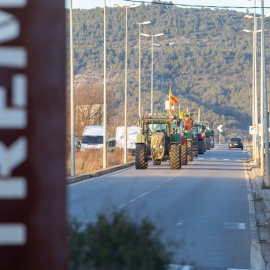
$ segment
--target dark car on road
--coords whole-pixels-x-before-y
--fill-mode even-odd
[[[232,148],[241,148],[243,151],[243,141],[241,137],[231,137],[228,142],[228,149],[230,150]]]

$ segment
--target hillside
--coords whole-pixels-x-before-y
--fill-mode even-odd
[[[128,24],[128,98],[129,117],[137,117],[138,103],[138,34],[138,27],[135,23],[149,20],[153,23],[142,27],[140,32],[152,34],[165,33],[163,37],[155,38],[154,42],[163,43],[174,42],[174,46],[164,46],[164,98],[166,100],[170,85],[174,94],[180,99],[180,103],[183,110],[201,108],[203,120],[211,119],[215,126],[224,124],[225,137],[237,134],[249,139],[248,128],[251,123],[252,56],[252,34],[243,33],[242,29],[253,29],[253,22],[244,18],[245,13],[240,13],[235,11],[202,9],[180,8],[173,6],[150,4],[129,11]],[[74,70],[77,83],[82,82],[88,84],[94,81],[102,85],[103,78],[103,9],[97,8],[89,10],[74,10]],[[118,108],[123,111],[124,98],[125,36],[125,10],[116,7],[107,9],[107,54],[108,90],[113,96]],[[141,36],[142,70],[142,86],[143,109],[149,111],[150,107],[151,57],[151,39]],[[161,48],[154,47],[154,107],[156,112],[160,105],[161,73]],[[258,89],[260,89],[260,36],[258,36],[258,55],[257,59],[258,81]],[[67,44],[67,60],[69,63],[69,44]],[[69,21],[67,27],[67,39],[69,43]],[[269,51],[268,45],[266,51],[267,55]],[[67,10],[67,21],[68,19],[69,10]],[[266,41],[270,35],[266,34]]]

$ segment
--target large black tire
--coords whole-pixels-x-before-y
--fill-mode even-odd
[[[153,160],[153,165],[160,165],[161,164],[161,160]]]
[[[213,146],[212,144],[211,148],[214,148],[215,144],[214,143],[214,137],[215,136],[211,135],[213,142]]]
[[[198,157],[198,140],[197,142],[193,142],[193,157]]]
[[[177,144],[171,144],[170,155],[170,168],[173,169],[181,169],[181,145]]]
[[[199,140],[198,143],[198,154],[204,154],[204,141],[203,140]]]
[[[185,143],[181,145],[181,165],[187,165],[188,162],[187,157],[187,143]]]
[[[135,165],[136,169],[146,169],[148,166],[148,162],[146,156],[146,145],[144,144],[136,144],[135,161]]]
[[[204,144],[204,151],[205,153],[207,149],[206,144],[206,138],[205,136],[203,140]]]
[[[210,150],[211,149],[210,144],[210,136],[209,136],[207,137],[206,138],[206,150]]]
[[[187,155],[188,161],[193,161],[193,144],[192,140],[188,140],[187,143]]]

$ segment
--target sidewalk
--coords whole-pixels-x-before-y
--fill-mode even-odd
[[[256,215],[256,225],[258,229],[259,235],[259,239],[263,257],[266,265],[266,270],[270,270],[270,189],[263,189],[263,178],[261,174],[260,168],[257,167],[251,159],[250,162],[246,164],[251,186]]]
[[[251,180],[255,180],[256,181],[256,185],[259,192],[260,198],[262,198],[262,202],[264,207],[264,211],[267,218],[269,218],[270,216],[270,189],[264,189],[263,186],[263,178],[261,174],[260,168],[257,167],[251,160],[250,163],[250,168],[249,175]]]

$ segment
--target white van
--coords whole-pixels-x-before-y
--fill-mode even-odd
[[[99,149],[103,148],[103,125],[92,125],[88,126],[85,126],[83,133],[82,143],[81,144],[81,150],[90,149]]]
[[[135,155],[135,151],[136,147],[135,142],[136,144],[136,137],[140,130],[140,128],[136,126],[130,126],[128,127],[127,128],[127,150],[130,151],[131,151],[132,155]],[[122,148],[124,148],[125,136],[125,127],[123,126],[119,126],[121,127],[117,127],[116,132],[116,141],[115,148],[116,150]]]

